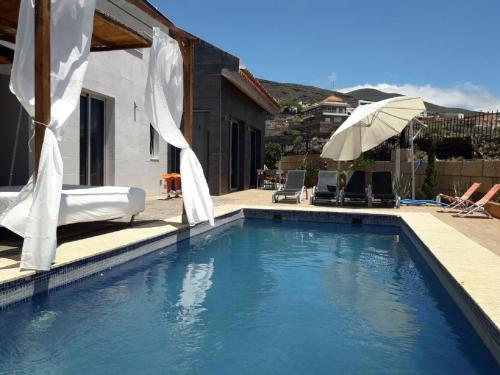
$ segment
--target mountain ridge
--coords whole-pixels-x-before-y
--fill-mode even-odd
[[[345,93],[338,91],[321,88],[315,86],[292,83],[285,83],[262,79],[258,79],[275,99],[279,101],[289,99],[303,102],[309,104],[320,101],[331,95],[338,96],[354,107],[358,105],[358,100],[378,101],[397,96],[402,96],[402,94],[396,93],[388,93],[372,88],[367,88],[355,90]],[[472,111],[467,109],[447,107],[424,101],[427,111],[438,113],[467,113]]]

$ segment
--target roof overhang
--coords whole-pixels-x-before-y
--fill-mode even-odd
[[[142,8],[148,9],[150,5],[147,1],[140,0],[97,0],[94,21],[94,28],[92,36],[92,40],[91,51],[107,51],[151,47],[151,26],[159,26],[168,32],[169,28],[165,26],[165,22],[159,22],[146,13]],[[13,43],[15,43],[19,13],[19,8],[20,0],[0,0],[0,39]],[[0,54],[0,60],[3,64],[12,62],[8,52],[2,51]],[[165,21],[170,22],[164,16]]]
[[[255,83],[248,75],[245,69],[237,71],[233,71],[226,68],[222,68],[221,75],[264,110],[270,114],[277,114],[280,110],[280,106],[267,92],[263,87],[259,86],[260,84]]]

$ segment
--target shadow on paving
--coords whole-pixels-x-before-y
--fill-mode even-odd
[[[58,228],[58,245],[65,243],[114,232],[118,232],[127,229],[131,228],[129,221],[101,221],[99,222],[81,223],[62,226]],[[0,228],[0,257],[15,262],[5,266],[1,266],[0,269],[19,268],[23,238],[5,228]],[[181,223],[168,222],[159,220],[137,219],[131,227],[141,228],[150,228],[170,225],[178,228],[183,227]]]

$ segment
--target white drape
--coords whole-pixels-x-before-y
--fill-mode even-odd
[[[95,0],[51,0],[51,123],[46,131],[42,148],[36,185],[33,181],[33,176],[18,197],[0,217],[1,224],[24,237],[21,261],[21,269],[49,270],[55,258],[57,239],[56,235],[63,175],[63,165],[57,139],[61,137],[64,124],[78,104],[84,77],[87,67],[92,35]],[[34,8],[31,0],[21,0],[15,50],[11,77],[10,88],[20,101],[30,116],[34,116],[35,99],[34,94]]]
[[[153,44],[150,50],[149,70],[146,87],[145,98],[145,111],[148,115],[152,125],[166,142],[181,149],[180,160],[180,172],[182,180],[182,193],[187,217],[191,226],[200,222],[209,221],[212,226],[214,224],[213,211],[213,205],[208,186],[201,166],[195,154],[189,146],[180,130],[183,108],[183,68],[181,51],[178,42],[157,28],[154,28]]]

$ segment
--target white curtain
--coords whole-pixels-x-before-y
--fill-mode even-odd
[[[212,226],[214,224],[213,211],[213,204],[202,168],[196,156],[185,139],[180,129],[183,109],[183,68],[181,52],[177,41],[158,29],[154,28],[153,44],[150,53],[149,71],[147,80],[145,98],[145,111],[148,115],[151,123],[165,141],[174,146],[181,149],[180,160],[180,172],[182,180],[182,191],[186,216],[191,226],[200,222],[209,221]]]
[[[24,238],[21,260],[21,269],[49,270],[55,258],[57,240],[56,236],[63,176],[63,164],[58,144],[65,122],[78,105],[84,77],[87,67],[92,35],[95,0],[51,0],[51,122],[46,130],[42,148],[36,185],[32,176],[17,198],[0,217],[0,223]],[[34,94],[34,9],[32,0],[21,0],[15,50],[11,77],[10,88],[30,115],[34,116],[35,99]]]

